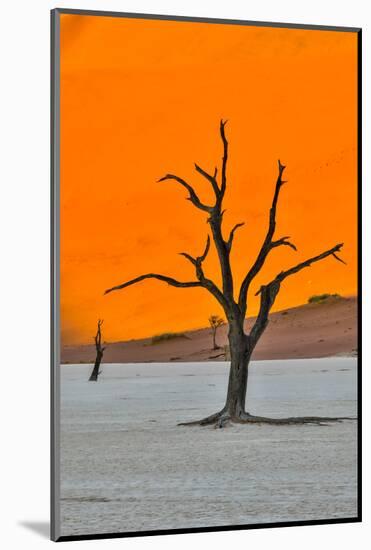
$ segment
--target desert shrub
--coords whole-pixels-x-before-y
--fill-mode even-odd
[[[342,297],[340,295],[336,293],[334,294],[325,293],[323,294],[310,296],[307,303],[320,303],[328,299],[329,298],[338,298]]]
[[[170,332],[168,333],[164,333],[156,335],[154,335],[151,339],[151,343],[152,345],[178,338],[190,338],[183,333]]]

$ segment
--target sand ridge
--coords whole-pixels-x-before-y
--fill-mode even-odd
[[[351,356],[357,354],[357,297],[329,298],[322,303],[311,303],[273,313],[270,317],[270,322],[253,355],[253,359],[258,360],[325,357],[334,356]],[[186,332],[180,337],[153,344],[151,338],[137,340],[107,343],[103,363],[116,363],[184,361],[188,362],[225,360],[224,348],[227,344],[227,326],[223,325],[217,332],[217,342],[221,349],[213,351],[211,328],[205,328]],[[81,345],[79,346],[63,346],[61,352],[61,363],[81,363],[94,362],[95,350],[93,345]],[[255,318],[246,319],[246,329],[252,326]]]

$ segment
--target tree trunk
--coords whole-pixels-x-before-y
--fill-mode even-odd
[[[216,329],[214,328],[212,329],[213,333],[213,349],[216,350],[218,349],[218,347],[216,343]]]
[[[244,333],[243,326],[234,325],[230,325],[230,329],[228,334],[231,359],[228,387],[226,402],[224,409],[226,415],[232,418],[239,418],[245,414],[245,405],[247,388],[248,374],[248,367],[251,356],[252,350],[249,343],[249,337]]]
[[[352,420],[355,418],[347,417],[316,417],[312,416],[298,417],[275,418],[256,416],[251,414],[245,410],[248,376],[248,368],[252,353],[261,334],[255,338],[244,333],[243,324],[235,320],[229,322],[229,346],[231,358],[227,396],[224,407],[220,411],[200,420],[182,423],[178,425],[199,425],[203,426],[213,424],[219,428],[223,428],[230,422],[260,424],[283,425],[301,425],[305,424],[328,425],[329,422],[339,422],[343,420]],[[266,327],[262,325],[262,333]]]
[[[98,377],[100,373],[99,370],[101,362],[103,355],[103,351],[98,351],[100,352],[97,352],[95,363],[91,375],[89,379],[89,381],[97,381]]]

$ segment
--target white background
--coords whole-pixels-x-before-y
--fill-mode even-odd
[[[54,544],[48,540],[49,496],[49,169],[49,10],[54,7],[62,7],[201,16],[269,21],[355,26],[363,28],[363,52],[370,69],[369,4],[366,0],[309,0],[269,0],[219,2],[210,0],[164,1],[84,0],[54,3],[47,0],[7,0],[1,7],[0,56],[0,111],[1,158],[0,235],[2,267],[0,273],[0,331],[0,382],[1,430],[0,541],[3,548],[38,548]],[[364,441],[364,524],[286,528],[226,533],[213,533],[111,540],[72,542],[69,547],[87,548],[123,545],[129,549],[155,549],[219,547],[235,544],[257,548],[293,549],[334,548],[347,550],[351,547],[366,548],[367,535],[371,539],[369,500],[370,474],[370,439],[365,430]],[[369,345],[370,301],[369,295],[370,267],[369,257],[364,258],[364,380],[364,421],[370,434],[370,407],[366,400],[370,385]],[[370,219],[367,215],[370,202],[367,165],[363,175],[364,250],[370,250]],[[370,119],[365,108],[364,153],[370,142]],[[370,71],[364,62],[364,83],[369,92]]]

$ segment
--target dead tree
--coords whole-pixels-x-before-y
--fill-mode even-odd
[[[94,338],[96,350],[96,357],[94,367],[90,376],[89,381],[97,381],[98,377],[101,373],[100,369],[100,365],[102,360],[105,347],[102,347],[101,342],[102,335],[101,334],[101,327],[103,323],[103,320],[98,320],[97,327],[97,332]]]
[[[245,224],[237,223],[226,235],[223,229],[223,201],[227,186],[228,142],[225,131],[226,121],[220,121],[220,133],[223,149],[220,174],[217,167],[212,174],[195,164],[195,171],[208,181],[213,191],[214,199],[212,205],[202,202],[195,190],[185,179],[170,173],[162,177],[159,181],[175,182],[188,191],[187,199],[197,209],[206,215],[219,261],[222,279],[221,288],[207,276],[204,270],[204,263],[210,248],[210,236],[208,235],[203,253],[196,258],[185,252],[180,253],[194,266],[196,279],[191,281],[180,281],[171,277],[155,273],[147,273],[106,290],[105,294],[123,289],[147,279],[156,279],[178,288],[202,288],[207,290],[223,308],[229,328],[228,335],[231,358],[228,387],[225,403],[221,410],[203,419],[186,424],[215,424],[221,427],[228,421],[252,423],[289,424],[325,423],[345,419],[341,417],[334,418],[310,416],[304,417],[270,418],[253,415],[246,411],[245,405],[250,359],[257,344],[268,324],[269,314],[282,285],[286,279],[317,262],[329,257],[344,263],[337,254],[342,249],[342,243],[336,245],[278,273],[273,279],[262,286],[256,293],[260,298],[260,307],[256,320],[249,333],[245,332],[245,320],[247,312],[248,294],[253,281],[263,267],[268,256],[274,250],[284,246],[296,251],[296,247],[287,236],[275,238],[276,212],[281,189],[285,182],[283,178],[285,166],[278,160],[278,173],[269,215],[267,232],[258,254],[242,281],[240,288],[236,290],[230,258],[236,230]]]
[[[213,341],[213,350],[215,350],[219,349],[219,347],[216,342],[216,337],[217,329],[224,324],[224,323],[223,319],[216,315],[211,315],[209,318],[209,323],[211,327],[212,331]]]

